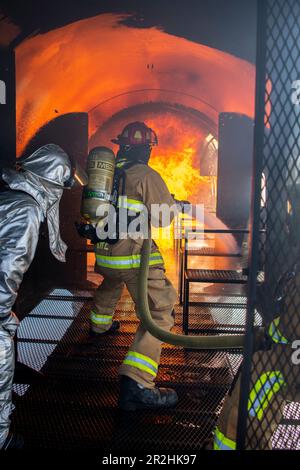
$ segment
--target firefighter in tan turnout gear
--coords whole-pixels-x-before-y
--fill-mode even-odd
[[[163,204],[176,209],[176,203],[160,175],[148,166],[152,146],[157,144],[157,138],[154,131],[141,122],[135,122],[127,125],[117,139],[111,141],[120,145],[116,158],[114,185],[118,190],[118,208],[127,211],[129,221],[133,222],[142,214],[144,207],[150,215],[152,205]],[[113,321],[113,316],[124,286],[126,286],[136,306],[137,303],[138,275],[143,237],[130,237],[130,228],[128,228],[128,236],[113,243],[102,241],[95,245],[96,261],[96,271],[105,278],[94,295],[94,304],[91,314],[91,328],[96,336],[119,329],[119,322]],[[161,351],[161,342],[149,334],[140,323],[133,342],[126,355],[119,371],[120,377],[120,394],[119,405],[121,409],[131,410],[174,406],[178,400],[175,390],[155,387],[154,381],[158,371]],[[165,275],[164,262],[156,244],[152,241],[152,250],[149,263],[148,294],[152,317],[163,329],[170,330],[174,324],[174,316],[173,309],[177,294],[171,283]],[[151,223],[156,227],[164,225],[162,220],[151,219]],[[171,212],[171,219],[175,216]]]
[[[250,388],[248,399],[248,419],[247,426],[250,431],[246,441],[246,449],[272,449],[272,437],[283,416],[283,409],[287,401],[300,403],[300,364],[299,355],[300,321],[299,317],[300,301],[300,240],[299,236],[300,218],[300,184],[289,192],[290,213],[287,218],[286,231],[290,252],[290,260],[286,260],[290,266],[281,276],[273,292],[265,287],[263,295],[259,295],[258,310],[263,314],[269,311],[273,319],[265,322],[265,339],[256,341],[254,333],[255,352],[252,357],[252,366]],[[214,450],[235,450],[240,392],[240,376],[226,399],[215,431],[213,444]],[[267,298],[265,305],[263,298]]]

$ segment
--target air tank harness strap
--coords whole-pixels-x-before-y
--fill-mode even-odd
[[[119,233],[119,227],[120,207],[121,209],[119,202],[121,201],[120,197],[125,196],[126,178],[126,170],[127,170],[137,164],[146,164],[141,161],[130,161],[122,159],[118,162],[117,160],[116,166],[113,184],[113,188],[112,192],[111,203],[114,205],[116,213],[116,230],[115,237],[111,239],[106,239],[107,243],[112,245],[115,244],[119,241],[120,234]],[[128,216],[128,225],[136,216]],[[120,182],[121,184],[121,192],[120,189]]]

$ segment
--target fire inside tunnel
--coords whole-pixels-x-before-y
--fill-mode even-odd
[[[251,448],[299,448],[298,429],[289,422],[300,417],[297,398],[291,395],[276,432],[260,434],[269,425],[258,426],[251,443],[245,395],[250,382],[249,357],[256,368],[257,359],[249,344],[256,346],[256,331],[262,336],[265,304],[253,292],[275,292],[272,277],[282,272],[285,243],[282,229],[276,240],[273,214],[279,210],[274,200],[276,163],[262,151],[262,134],[266,133],[265,147],[275,139],[273,121],[281,102],[276,104],[277,83],[284,83],[273,73],[263,73],[260,58],[262,38],[253,26],[262,13],[249,1],[248,18],[236,0],[226,2],[228,10],[214,8],[215,0],[194,2],[191,8],[165,0],[175,10],[172,15],[148,5],[129,4],[91,1],[77,8],[65,5],[54,15],[49,5],[34,18],[34,1],[28,2],[32,18],[6,4],[0,20],[0,56],[6,39],[11,43],[4,71],[10,73],[6,93],[9,105],[9,124],[4,148],[10,150],[3,160],[26,180],[26,162],[38,148],[55,143],[69,156],[72,176],[77,164],[87,171],[87,190],[75,186],[60,195],[59,208],[51,202],[52,215],[46,219],[44,207],[39,231],[28,238],[36,240],[35,254],[26,269],[13,310],[21,320],[16,341],[16,369],[13,388],[12,436],[21,432],[28,450],[148,451],[149,446],[158,451]],[[152,226],[149,244],[137,241],[131,254],[123,251],[124,241],[101,242],[91,220],[82,209],[87,197],[98,199],[101,188],[91,186],[91,155],[99,147],[107,155],[98,161],[107,168],[113,151],[113,175],[107,201],[113,201],[114,189],[118,188],[115,204],[119,211],[120,181],[124,191],[132,178],[128,207],[139,213],[140,200],[134,191],[146,187],[144,198],[160,194],[159,203],[176,202],[177,208],[190,207],[186,214],[177,214],[170,227]],[[151,158],[140,165],[135,162],[118,173],[118,151],[131,152],[135,143],[122,145],[111,140],[124,137],[128,123],[142,135]],[[58,261],[63,242],[53,246],[57,234],[53,212],[59,222],[61,236],[67,247],[65,264]],[[277,222],[286,221],[286,206],[292,218],[292,202],[284,192]],[[6,170],[0,157],[0,199],[7,189]],[[36,174],[29,169],[28,180],[37,191]],[[273,244],[284,245],[280,256],[272,255]],[[225,421],[237,436],[223,434]],[[257,165],[258,145],[265,163]],[[270,380],[283,380],[276,369]],[[40,189],[47,198],[47,185],[42,181]],[[158,142],[146,140],[153,130]],[[53,165],[50,151],[44,167]],[[262,393],[256,383],[250,394]],[[84,236],[79,223],[93,235]],[[239,374],[243,363],[248,376]],[[269,379],[264,376],[263,391]],[[135,171],[141,172],[136,184]],[[198,13],[199,25],[193,18]],[[240,419],[236,424],[231,414]]]
[[[159,136],[159,145],[152,155],[151,164],[154,168],[161,171],[172,192],[176,192],[178,198],[192,197],[196,203],[198,187],[209,185],[209,181],[201,176],[200,152],[204,140],[210,133],[217,138],[218,114],[223,111],[241,113],[253,118],[254,110],[254,65],[228,54],[166,33],[157,28],[139,29],[122,25],[123,17],[107,14],[75,23],[28,40],[17,48],[17,153],[20,154],[28,142],[42,125],[61,114],[80,111],[89,113],[89,147],[100,144],[117,147],[110,142],[131,119],[145,121],[156,130]],[[181,185],[177,178],[180,173]]]
[[[160,173],[172,194],[178,199],[188,200],[194,204],[203,204],[208,212],[216,213],[217,194],[218,124],[219,113],[224,111],[241,114],[253,119],[254,111],[254,80],[255,68],[251,63],[215,49],[167,33],[157,27],[145,29],[125,25],[126,15],[103,14],[93,18],[82,20],[28,40],[17,48],[16,61],[17,91],[17,154],[21,155],[28,143],[43,125],[61,115],[79,111],[88,113],[88,146],[106,145],[116,152],[118,147],[110,142],[129,121],[145,121],[158,135],[159,145],[153,149],[149,165]],[[171,249],[173,244],[160,234],[160,244],[163,249]],[[218,227],[218,221],[214,221],[214,227]]]
[[[167,33],[158,27],[142,28],[126,25],[126,15],[103,14],[92,18],[81,20],[43,34],[39,34],[20,44],[16,50],[16,95],[17,157],[28,154],[34,147],[35,137],[40,131],[59,118],[75,113],[85,113],[87,117],[87,150],[103,145],[117,153],[118,146],[111,142],[121,131],[128,122],[141,121],[156,131],[159,144],[153,148],[149,165],[161,175],[170,191],[176,198],[204,206],[205,216],[204,223],[207,228],[227,228],[217,216],[219,116],[222,112],[237,114],[252,119],[254,115],[254,89],[255,69],[254,65],[231,54]],[[36,311],[42,308],[49,313],[60,307],[59,297],[65,297],[64,311],[81,312],[83,304],[75,304],[74,311],[68,301],[73,290],[59,285],[57,276],[55,289],[22,321],[20,337],[27,337]],[[174,283],[178,284],[178,265],[173,239],[160,232],[157,241],[163,254],[166,268]],[[232,235],[223,234],[216,240],[200,241],[200,246],[209,246],[211,242],[222,251],[237,250],[237,246]],[[125,334],[131,331],[132,311],[126,295],[118,311]],[[102,278],[94,273],[95,255],[87,252],[87,281],[99,284]],[[217,260],[209,259],[208,267],[230,266],[228,259]],[[58,330],[58,336],[68,336],[69,318]],[[49,353],[58,350],[51,347],[47,353],[43,352],[39,359],[40,365],[44,365]],[[29,365],[24,348],[20,347],[20,354],[24,362]],[[234,355],[230,367],[236,368],[237,360]],[[82,269],[82,264],[75,263],[75,270]],[[70,198],[64,209],[70,211]],[[72,205],[81,204],[77,197]],[[175,358],[176,363],[181,363],[183,359]],[[48,333],[48,338],[53,338],[53,333]],[[58,127],[58,134],[64,131]],[[81,162],[86,164],[86,156]]]

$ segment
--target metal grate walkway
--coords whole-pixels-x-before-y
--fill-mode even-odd
[[[118,369],[133,338],[137,323],[132,303],[126,291],[119,303],[115,318],[121,320],[121,331],[113,336],[105,336],[93,342],[89,340],[88,333],[92,291],[62,291],[56,290],[39,304],[22,322],[19,332],[19,357],[21,361],[45,374],[46,379],[40,384],[14,386],[16,408],[13,415],[12,427],[25,437],[27,449],[59,449],[146,450],[153,449],[163,451],[174,449],[178,450],[201,449],[205,440],[210,436],[216,422],[224,396],[231,384],[241,360],[240,350],[233,353],[185,350],[164,344],[157,384],[176,388],[179,396],[179,404],[175,409],[161,412],[143,411],[132,413],[121,412],[117,409],[118,387]],[[195,321],[207,323],[208,312],[194,311]],[[181,308],[177,307],[175,331],[181,332]]]

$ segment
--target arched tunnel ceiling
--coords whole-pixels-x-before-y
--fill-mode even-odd
[[[176,106],[180,105],[206,115],[208,119],[216,124],[218,113],[224,111],[242,113],[252,117],[254,112],[254,66],[248,62],[218,50],[166,33],[157,27],[145,28],[138,28],[126,25],[124,15],[105,14],[83,20],[32,38],[27,40],[18,47],[16,52],[17,64],[17,124],[18,128],[17,149],[19,154],[37,130],[46,122],[61,114],[80,111],[90,112],[90,136],[112,116],[124,109],[147,103],[166,102]]]
[[[170,34],[174,35],[224,51],[251,62],[255,64],[256,32],[256,0],[162,0],[158,1],[140,0],[90,0],[86,1],[78,0],[52,0],[47,2],[38,0],[1,0],[0,11],[0,45],[5,47],[9,45],[14,47],[27,37],[41,33],[45,33],[56,28],[61,27],[79,20],[105,13],[126,14],[130,16],[123,21],[129,25],[140,28],[148,28],[159,24],[162,29]]]
[[[107,119],[100,125],[96,125],[96,131],[90,137],[89,145],[91,148],[97,145],[103,145],[112,146],[111,139],[112,136],[117,136],[122,128],[130,121],[143,120],[151,121],[157,123],[153,127],[158,126],[158,122],[163,116],[167,116],[163,126],[164,130],[163,135],[168,142],[168,146],[172,145],[175,139],[170,135],[166,135],[167,127],[180,123],[189,125],[195,131],[197,128],[197,133],[205,136],[209,134],[217,135],[218,130],[214,119],[209,119],[208,115],[199,111],[194,108],[188,108],[177,103],[166,102],[147,102],[122,109],[118,112]],[[160,134],[160,126],[156,132]],[[160,145],[165,142],[159,142]]]

